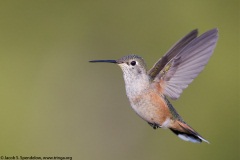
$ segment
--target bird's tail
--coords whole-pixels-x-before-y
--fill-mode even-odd
[[[170,126],[170,130],[176,134],[177,136],[183,140],[188,141],[195,143],[201,143],[203,141],[208,143],[210,143],[206,140],[190,127],[190,126],[183,122],[178,121],[177,120],[171,128]]]

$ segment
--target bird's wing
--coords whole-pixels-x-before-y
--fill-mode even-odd
[[[172,46],[172,48],[170,48],[162,58],[160,58],[148,72],[149,77],[150,75],[151,80],[154,80],[155,78],[159,73],[166,65],[169,61],[179,53],[180,53],[180,51],[194,39],[196,38],[198,34],[198,30],[196,29],[192,31],[185,36]]]
[[[206,32],[197,38],[197,31],[195,30],[191,32],[176,44],[154,65],[152,69],[150,69],[148,73],[151,79],[156,83],[160,83],[161,91],[162,89],[163,94],[173,99],[178,99],[183,91],[203,69],[207,63],[212,54],[217,42],[218,36],[218,29],[213,29]]]

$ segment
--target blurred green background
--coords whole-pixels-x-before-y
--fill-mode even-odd
[[[7,156],[70,156],[74,159],[81,159],[94,160],[98,159],[111,160],[133,159],[170,160],[174,159],[183,160],[187,159],[202,160],[236,160],[240,158],[239,109],[239,21],[239,0],[205,0],[199,1],[195,0],[173,1],[160,0],[140,1],[136,0],[120,1],[101,0],[97,1],[50,0],[18,0],[6,1],[0,0],[0,70],[1,97],[0,106],[0,155]],[[195,144],[182,141],[168,130],[159,129],[154,130],[133,112],[125,94],[124,82],[120,68],[110,64],[91,64],[87,61],[94,59],[117,59],[125,55],[133,53],[142,56],[150,68],[174,43],[193,29],[198,27],[200,34],[215,27],[219,28],[219,40],[214,53],[205,69],[183,93],[179,100],[172,102],[175,107],[185,120],[205,138],[212,144]]]

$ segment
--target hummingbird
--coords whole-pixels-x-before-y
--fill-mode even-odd
[[[169,129],[180,138],[183,140],[195,143],[209,142],[205,139],[184,121],[182,117],[178,113],[167,98],[174,100],[178,99],[183,91],[205,67],[213,53],[218,39],[218,29],[214,28],[198,36],[198,30],[196,29],[190,32],[176,43],[171,49],[167,51],[165,55],[156,62],[151,69],[147,71],[147,68],[143,58],[134,54],[128,55],[116,60],[92,60],[88,62],[104,62],[117,64],[122,70],[125,83],[126,94],[134,111],[154,129],[160,128]]]

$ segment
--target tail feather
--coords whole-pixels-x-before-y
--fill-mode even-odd
[[[195,131],[189,126],[185,123],[179,122],[178,120],[179,127],[170,128],[170,130],[174,133],[180,138],[183,140],[188,141],[195,143],[201,143],[203,141],[207,143],[210,143],[206,140]]]

